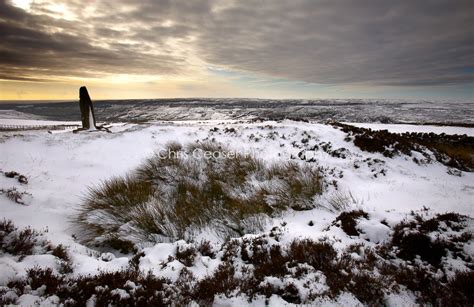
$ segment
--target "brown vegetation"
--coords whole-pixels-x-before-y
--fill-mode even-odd
[[[375,131],[370,129],[362,128],[339,123],[332,124],[348,134],[348,140],[352,140],[356,146],[365,151],[382,153],[386,157],[393,157],[396,155],[404,154],[410,156],[412,151],[417,151],[423,154],[429,161],[430,157],[426,152],[427,149],[433,152],[436,160],[444,165],[464,171],[474,172],[474,137],[463,135],[452,135],[429,133],[405,133],[399,134],[395,133],[391,133],[386,130]]]
[[[335,223],[336,225],[340,225],[340,226],[346,234],[350,235],[351,236],[356,236],[360,234],[358,229],[356,228],[357,224],[357,219],[362,218],[368,218],[368,213],[367,213],[362,210],[354,210],[347,212],[343,212],[336,218]]]
[[[27,278],[13,280],[4,288],[0,289],[0,304],[15,304],[18,296],[41,288],[43,296],[55,295],[64,306],[83,306],[94,296],[96,305],[123,305],[132,306],[176,304],[185,305],[194,302],[204,305],[212,305],[217,296],[230,297],[243,294],[250,301],[277,295],[287,302],[298,304],[310,304],[320,297],[334,298],[344,292],[352,293],[361,303],[368,305],[385,305],[385,294],[398,292],[402,286],[411,291],[419,304],[461,306],[472,306],[474,299],[473,293],[474,277],[471,269],[457,272],[447,270],[442,261],[431,261],[424,258],[425,254],[411,247],[410,252],[414,255],[404,254],[398,258],[397,254],[412,243],[403,241],[409,233],[434,234],[441,231],[448,234],[443,240],[445,250],[456,257],[464,257],[465,263],[473,263],[457,244],[468,239],[470,218],[454,213],[446,213],[427,220],[417,215],[395,226],[392,239],[373,248],[359,244],[351,245],[337,253],[330,241],[316,241],[308,239],[294,240],[287,245],[274,240],[276,236],[264,235],[229,240],[218,252],[221,262],[216,270],[204,278],[198,279],[184,266],[175,282],[139,271],[138,261],[145,255],[141,252],[131,259],[129,268],[115,272],[100,272],[96,275],[76,276],[55,273],[50,269],[33,268],[27,271]],[[208,243],[181,245],[173,256],[187,266],[191,266],[196,259],[211,249]],[[61,258],[67,258],[67,251],[58,246],[51,252]],[[12,232],[15,226],[5,221],[0,227],[5,232]],[[313,287],[314,282],[326,284],[327,288]],[[411,261],[417,257],[425,262]],[[433,246],[425,246],[431,252]],[[3,295],[9,291],[15,295]],[[270,279],[280,281],[269,283]],[[363,212],[355,215],[364,216]]]

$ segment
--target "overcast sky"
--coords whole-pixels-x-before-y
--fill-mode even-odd
[[[474,1],[362,1],[245,0],[235,1],[191,0],[93,1],[0,0],[0,99],[76,99],[79,85],[87,85],[93,98],[224,97],[307,98],[447,98],[473,100],[474,68]]]

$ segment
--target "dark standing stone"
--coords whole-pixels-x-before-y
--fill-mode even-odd
[[[112,132],[109,129],[103,125],[97,126],[95,116],[93,105],[91,99],[85,86],[82,86],[79,91],[79,102],[81,114],[82,127],[74,130],[73,129],[73,133],[77,133],[81,131],[88,130],[94,128],[97,130],[104,131],[110,133]]]
[[[82,129],[86,130],[92,128],[92,127],[96,128],[96,124],[94,111],[91,99],[85,86],[84,86],[80,88],[79,92],[79,96],[80,100],[79,101],[81,114],[82,128]],[[90,121],[91,117],[93,122],[91,123]]]

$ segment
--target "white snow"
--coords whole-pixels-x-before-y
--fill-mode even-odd
[[[424,206],[438,213],[453,211],[473,216],[474,174],[465,172],[458,176],[449,175],[446,167],[436,162],[425,165],[417,165],[408,157],[385,158],[381,154],[364,152],[345,140],[343,132],[329,125],[288,121],[255,123],[232,121],[209,120],[209,121],[162,122],[141,125],[129,124],[114,124],[111,129],[113,133],[94,132],[49,134],[45,131],[0,132],[0,171],[16,171],[27,176],[30,182],[26,185],[0,174],[0,188],[15,187],[33,194],[29,206],[18,205],[0,194],[0,218],[11,219],[19,227],[31,226],[36,229],[47,229],[45,236],[55,244],[65,244],[72,254],[75,274],[92,274],[102,270],[117,270],[127,265],[130,256],[102,254],[85,247],[72,237],[77,231],[71,223],[88,188],[114,176],[120,176],[135,168],[145,159],[171,141],[185,143],[214,138],[236,150],[253,153],[265,161],[286,161],[306,148],[308,157],[313,156],[319,165],[334,170],[331,180],[338,180],[338,189],[330,187],[317,203],[327,207],[337,196],[345,198],[350,209],[362,208],[371,214],[370,220],[360,219],[359,228],[363,237],[373,243],[382,242],[388,238],[389,228],[380,222],[384,219],[390,225],[397,223],[412,210],[419,210]],[[294,238],[334,238],[335,246],[342,247],[358,241],[345,235],[340,228],[330,225],[337,214],[322,207],[308,212],[290,212],[272,220],[267,229],[285,222],[286,236],[282,239],[287,242]],[[161,243],[144,249],[145,256],[140,259],[140,270],[151,270],[154,274],[176,280],[183,265],[177,260],[169,261],[167,257],[175,252],[178,245],[187,243],[178,241],[173,243]],[[8,257],[0,257],[0,287],[14,276],[25,274],[25,269],[37,265],[55,268],[57,263],[52,255],[33,255],[17,263]],[[464,128],[403,125],[356,124],[374,129],[387,129],[394,132],[409,131],[474,134],[474,128]],[[201,257],[190,270],[201,279],[215,270],[219,262],[208,257]],[[336,158],[321,150],[310,152],[308,148],[322,141],[331,143],[333,149],[346,148],[346,159]],[[61,125],[79,123],[30,120],[0,119],[0,125]],[[357,306],[361,303],[350,294],[343,294],[333,301],[321,300],[318,304],[325,306]],[[415,303],[408,293],[390,296],[389,303],[393,306]],[[229,300],[220,297],[215,303],[222,306],[245,304],[245,299],[237,297]],[[20,299],[21,304],[32,304],[39,301],[39,297],[23,295]],[[270,298],[270,305],[285,305],[281,298],[274,296]],[[474,249],[472,241],[463,248],[472,254]],[[224,127],[235,128],[237,133],[223,133]],[[307,146],[301,143],[306,134],[311,136]],[[367,158],[382,160],[371,165],[365,162]],[[385,170],[386,175],[373,176],[381,170]],[[221,133],[209,132],[216,126]],[[303,147],[294,148],[293,141]],[[217,241],[210,234],[208,240]],[[276,131],[279,137],[271,137]]]
[[[9,119],[10,119],[14,121],[20,121],[26,119],[31,121],[37,119],[42,119],[38,116],[36,116],[32,114],[21,112],[14,110],[7,109],[5,110],[0,110],[0,120]]]
[[[389,236],[390,231],[391,231],[389,227],[376,220],[371,219],[367,219],[361,218],[359,221],[357,228],[362,232],[361,237],[375,243],[380,243],[387,240]]]
[[[5,118],[1,118],[2,114],[0,112],[0,127],[3,126],[33,126],[31,127],[38,126],[45,126],[66,125],[81,125],[81,121],[54,121],[40,120],[18,119]]]

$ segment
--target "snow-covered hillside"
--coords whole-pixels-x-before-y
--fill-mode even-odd
[[[423,159],[423,155],[414,151],[412,156],[402,155],[388,158],[381,154],[362,151],[338,128],[330,125],[286,120],[276,121],[197,120],[181,122],[151,122],[142,124],[118,123],[111,126],[112,133],[90,132],[75,134],[68,130],[60,131],[34,130],[0,132],[0,169],[3,173],[14,171],[27,177],[27,184],[0,174],[0,215],[2,219],[10,220],[18,227],[28,227],[45,232],[40,236],[54,245],[64,245],[71,259],[71,271],[68,276],[96,274],[101,270],[119,270],[128,267],[133,254],[124,254],[113,250],[91,249],[80,242],[81,232],[72,223],[89,189],[112,177],[125,175],[143,162],[147,158],[170,142],[188,143],[209,141],[225,144],[236,151],[251,154],[267,163],[291,161],[320,167],[327,184],[322,195],[315,199],[316,208],[309,211],[294,211],[290,209],[269,221],[262,235],[268,235],[277,227],[280,231],[278,244],[289,243],[296,239],[327,240],[339,252],[353,244],[372,247],[391,238],[394,226],[405,219],[413,219],[413,211],[428,219],[447,212],[454,212],[472,217],[474,213],[474,173],[454,170],[438,162],[414,163],[413,158]],[[179,241],[168,243],[149,242],[138,247],[142,253],[137,261],[140,270],[176,281],[185,266],[199,280],[213,273],[222,262],[222,252],[215,257],[199,255],[189,267],[177,260],[168,261],[181,246],[186,246],[190,242]],[[20,258],[8,253],[0,254],[0,294],[9,281],[25,277],[28,269],[36,266],[52,268],[55,273],[59,270],[58,258],[47,252],[39,252]],[[353,294],[343,291],[335,297],[317,295],[311,300],[310,292],[323,293],[327,286],[324,276],[316,271],[314,276],[305,280],[292,280],[300,294],[303,303],[321,305],[356,306],[362,301]],[[369,217],[360,219],[357,228],[361,235],[350,236],[334,223],[340,212],[334,208],[339,204],[344,211],[363,210]],[[21,305],[59,303],[59,298],[34,289],[27,293],[2,292]],[[383,299],[386,304],[396,306],[415,304],[416,296],[411,290],[402,287],[398,292],[387,293]],[[472,270],[467,259],[449,253],[443,260],[445,270],[452,272],[459,270]],[[237,292],[230,296],[217,295],[213,303],[224,305],[240,305],[249,303],[248,297]],[[437,127],[433,132],[474,134],[473,128]],[[202,233],[199,240],[209,240],[217,252],[226,243],[213,236]],[[419,131],[417,126],[380,125],[376,128],[386,128],[390,131]],[[276,292],[266,300],[270,305],[284,305],[290,302]],[[466,257],[474,257],[474,240],[464,242],[463,252]],[[23,120],[18,125],[64,125],[64,122],[47,122]],[[18,204],[6,195],[13,190],[22,195],[24,204]],[[289,283],[287,278],[266,278],[269,283]],[[257,296],[251,303],[258,305],[265,303],[266,297]],[[473,222],[469,219],[466,227],[471,233],[474,228]],[[311,292],[303,283],[312,283]],[[3,124],[15,124],[14,120],[9,119]],[[248,234],[247,238],[256,238],[256,234]],[[424,126],[423,133],[433,127]]]

